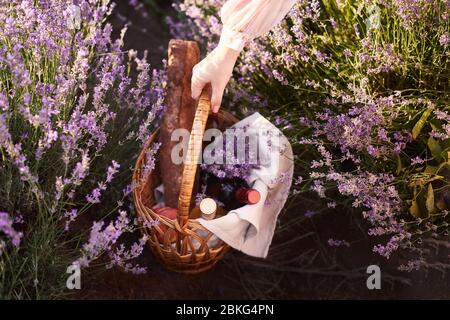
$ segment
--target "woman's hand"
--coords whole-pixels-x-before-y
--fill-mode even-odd
[[[239,51],[234,50],[224,46],[219,45],[204,59],[195,66],[194,66],[192,75],[191,86],[192,97],[197,100],[206,84],[211,83],[212,91],[211,103],[213,112],[216,113],[220,108],[224,90],[231,77],[234,66],[239,55]]]

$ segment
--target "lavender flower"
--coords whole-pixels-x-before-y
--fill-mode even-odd
[[[65,233],[80,214],[89,213],[92,204],[102,202],[104,193],[108,191],[109,204],[124,201],[125,197],[122,191],[127,185],[121,181],[131,179],[131,169],[139,148],[143,146],[164,110],[165,70],[151,70],[145,55],[129,54],[123,51],[125,29],[117,39],[112,39],[113,31],[112,25],[105,22],[113,6],[106,0],[48,0],[44,1],[12,0],[2,4],[0,15],[0,149],[0,187],[10,184],[17,186],[18,193],[13,195],[20,211],[25,212],[33,211],[33,219],[40,220],[42,215],[64,221],[60,235]],[[117,208],[111,208],[105,201],[98,218],[110,212],[117,212]],[[0,200],[10,203],[12,195],[1,193]],[[93,229],[101,233],[101,220]],[[85,261],[93,259],[93,254],[85,257]],[[134,68],[137,72],[137,79],[132,76]],[[119,180],[114,178],[120,174],[124,179]],[[134,270],[131,265],[128,270]]]
[[[65,231],[67,231],[69,230],[69,226],[71,222],[75,221],[78,215],[78,211],[77,209],[73,209],[68,211],[67,210],[64,214],[64,217],[67,219],[65,225]]]
[[[135,274],[141,274],[146,273],[147,267],[142,267],[138,265],[133,265],[127,261],[134,259],[141,255],[143,251],[145,245],[148,239],[148,236],[144,235],[139,241],[135,243],[131,246],[130,250],[126,250],[125,246],[123,244],[119,245],[117,249],[109,252],[109,254],[111,261],[106,268],[111,268],[114,266],[118,266],[124,268],[125,271]]]
[[[448,60],[448,3],[418,0],[368,1],[351,4],[338,1],[331,10],[317,1],[298,1],[284,21],[267,35],[254,40],[243,53],[236,67],[235,77],[229,84],[230,102],[246,111],[260,108],[272,114],[278,125],[277,115],[291,124],[288,134],[302,156],[309,155],[311,162],[298,157],[296,163],[300,176],[309,177],[303,184],[305,191],[311,189],[324,199],[323,204],[332,208],[342,204],[358,210],[369,223],[368,234],[374,236],[386,236],[388,241],[375,246],[374,251],[388,258],[398,250],[410,250],[415,248],[413,240],[425,236],[412,227],[415,220],[408,212],[413,193],[409,188],[407,178],[411,172],[437,166],[430,157],[424,158],[426,141],[433,137],[445,156],[447,150],[442,149],[450,135],[449,117],[445,110],[448,104],[444,97],[447,80],[442,74],[441,66]],[[181,13],[186,13],[190,18],[184,22],[171,22],[174,35],[204,40],[210,49],[218,37],[218,28],[211,29],[210,18],[216,18],[223,1],[203,1],[201,5],[187,0],[175,8]],[[422,127],[419,135],[413,141],[411,131],[425,107],[434,110]],[[347,15],[350,8],[352,21],[368,21],[364,8],[369,8],[370,21],[384,21],[375,28],[359,23],[349,24]],[[428,230],[435,235],[445,233],[449,226],[433,224]],[[411,48],[427,54],[409,55]],[[294,190],[292,197],[302,196],[302,190]],[[227,173],[222,168],[215,173],[224,177]],[[441,209],[433,215],[444,216]],[[347,200],[341,204],[341,196]]]
[[[445,32],[447,33],[442,34],[439,39],[439,41],[440,45],[444,47],[448,45],[450,42],[450,34],[449,32]]]
[[[311,218],[317,214],[317,212],[311,210],[307,210],[304,214],[305,217],[310,218]]]
[[[11,242],[15,247],[19,247],[23,234],[20,232],[16,231],[13,227],[13,220],[9,215],[8,213],[4,212],[0,212],[0,235],[3,233]],[[5,245],[3,241],[4,240],[0,240],[0,255],[2,254],[2,250]]]
[[[89,266],[91,262],[100,256],[103,252],[112,250],[113,246],[118,240],[123,233],[130,230],[128,226],[129,222],[126,211],[120,211],[117,220],[109,223],[106,227],[104,227],[105,223],[103,221],[99,222],[95,222],[92,226],[89,239],[87,243],[83,245],[83,255],[73,263],[83,267]]]
[[[330,238],[327,242],[329,246],[336,247],[342,247],[340,246],[350,247],[350,243],[349,243],[345,240],[337,240]]]

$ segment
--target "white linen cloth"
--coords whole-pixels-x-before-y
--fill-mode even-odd
[[[164,190],[164,186],[165,185],[161,184],[156,188],[154,190],[155,206],[154,204],[153,208],[161,208],[165,207]]]
[[[292,148],[286,137],[269,121],[257,112],[237,123],[232,127],[239,128],[247,127],[252,129],[249,134],[261,134],[261,132],[270,132],[272,137],[270,146],[265,139],[258,138],[259,155],[263,155],[267,159],[257,168],[252,170],[247,182],[253,188],[260,192],[261,199],[257,204],[244,206],[231,211],[223,217],[211,220],[197,219],[200,223],[233,248],[239,250],[248,255],[256,257],[266,257],[273,237],[278,216],[286,201],[291,186],[294,166]],[[217,145],[222,143],[223,136],[216,139],[212,144]]]

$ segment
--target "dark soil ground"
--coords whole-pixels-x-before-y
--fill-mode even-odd
[[[331,248],[326,245],[326,240],[340,229],[347,239],[362,234],[353,224],[348,215],[337,213],[325,213],[311,219],[303,217],[304,209],[291,209],[281,217],[281,225],[276,235],[267,259],[258,259],[249,257],[237,251],[232,251],[210,271],[197,275],[182,275],[167,270],[147,248],[137,262],[148,267],[148,274],[138,276],[127,274],[116,268],[105,272],[103,268],[93,269],[87,274],[83,274],[82,289],[77,294],[77,298],[88,299],[450,299],[448,274],[435,271],[428,273],[422,272],[406,273],[395,270],[399,259],[387,261],[371,253],[371,244],[365,239],[354,240],[350,248]],[[373,264],[379,265],[381,269],[382,286],[380,290],[368,290],[366,286],[366,267]]]
[[[371,252],[372,245],[371,239],[365,238],[364,228],[351,214],[335,212],[319,214],[310,219],[304,216],[304,211],[315,207],[315,201],[313,197],[305,199],[301,205],[296,207],[288,207],[281,217],[279,226],[267,259],[254,259],[235,251],[230,253],[210,271],[199,275],[189,276],[173,273],[160,264],[147,248],[138,263],[148,267],[148,274],[138,276],[127,274],[116,268],[104,272],[104,268],[93,268],[87,273],[83,273],[81,289],[73,298],[89,299],[281,299],[441,299],[450,299],[450,277],[443,271],[418,272],[408,273],[397,271],[398,263],[403,260],[397,256],[388,261]],[[112,22],[116,28],[131,21],[126,38],[126,45],[141,52],[148,50],[150,59],[154,67],[159,67],[169,40],[169,35],[162,22],[152,14],[145,16],[128,5],[128,1],[119,1]],[[381,269],[382,286],[381,290],[368,290],[366,286],[367,276],[366,267],[373,264],[379,265]],[[350,240],[351,247],[331,248],[326,244],[329,238]],[[449,266],[441,265],[440,268],[444,269]]]

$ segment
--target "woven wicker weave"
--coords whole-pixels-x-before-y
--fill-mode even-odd
[[[211,93],[210,85],[203,92],[199,100],[191,132],[186,158],[184,163],[183,174],[178,206],[177,220],[171,220],[163,216],[158,215],[152,208],[154,204],[154,188],[160,184],[158,163],[152,172],[145,177],[142,176],[147,152],[157,140],[158,131],[154,132],[148,141],[146,146],[141,152],[137,161],[133,177],[133,182],[135,186],[133,193],[136,210],[142,224],[143,233],[149,236],[148,243],[154,254],[170,269],[177,272],[192,274],[203,272],[213,267],[230,248],[221,240],[209,241],[213,235],[195,220],[189,218],[193,194],[193,190],[197,169],[197,160],[202,150],[203,136],[211,107],[210,97]],[[220,112],[211,116],[218,124],[222,130],[239,121],[232,115],[224,111]],[[159,224],[151,226],[147,223],[159,220]]]

